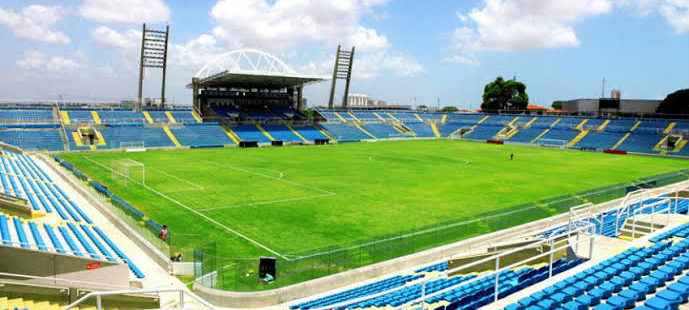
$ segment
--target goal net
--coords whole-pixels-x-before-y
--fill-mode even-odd
[[[548,147],[565,148],[567,144],[567,140],[553,139],[539,139],[534,143],[536,144],[543,147]]]
[[[116,182],[125,186],[127,186],[133,182],[133,183],[141,185],[145,185],[145,176],[146,178],[145,166],[144,164],[131,159],[119,159],[111,161],[111,179]]]
[[[145,146],[144,141],[121,141],[120,143],[120,147],[121,149],[125,149],[127,151],[145,151]]]

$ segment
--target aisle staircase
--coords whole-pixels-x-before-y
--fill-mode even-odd
[[[430,127],[431,126],[433,132],[438,139],[439,137],[440,139],[441,135],[435,123],[430,123]]]
[[[587,135],[589,131],[587,130],[582,130],[579,134],[566,145],[568,147],[572,147]],[[583,125],[587,120],[584,120],[578,127]]]

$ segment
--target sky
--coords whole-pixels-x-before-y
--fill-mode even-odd
[[[231,50],[253,48],[273,54],[301,74],[331,76],[336,46],[357,47],[350,92],[367,94],[372,98],[394,104],[455,106],[465,109],[479,108],[484,85],[499,76],[525,82],[531,103],[546,106],[557,100],[600,97],[604,77],[606,95],[613,89],[620,89],[623,98],[644,99],[662,99],[669,93],[689,86],[689,0],[464,0],[460,1],[412,0],[84,0],[76,1],[0,0],[0,100],[48,100],[59,99],[113,101],[136,99],[142,22],[161,30],[167,25],[171,26],[166,97],[176,104],[191,104],[191,91],[184,87],[204,64]],[[306,86],[304,95],[310,105],[327,103],[330,82]],[[148,70],[145,75],[144,97],[160,97],[160,71]]]

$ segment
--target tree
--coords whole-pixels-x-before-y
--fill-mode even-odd
[[[513,80],[505,80],[500,76],[498,76],[495,81],[488,83],[484,88],[483,100],[481,108],[484,112],[494,112],[500,110],[526,110],[528,103],[528,96],[525,91],[526,87],[524,83]]]
[[[428,107],[425,105],[419,105],[418,107],[417,105],[417,110],[426,111],[428,110]]]
[[[682,89],[667,95],[665,99],[661,102],[656,111],[656,113],[671,114],[689,114],[689,89]]]
[[[443,107],[440,112],[449,112],[449,113],[458,111],[458,108],[454,106],[445,106],[447,107]]]
[[[557,110],[561,110],[563,105],[563,102],[558,100],[559,101],[554,101],[551,106],[552,106],[552,108]]]

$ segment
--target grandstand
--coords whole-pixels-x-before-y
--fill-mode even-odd
[[[689,295],[689,145],[689,120],[677,119],[518,114],[450,113],[392,109],[316,109],[313,116],[303,113],[303,87],[326,79],[300,74],[276,57],[261,51],[248,49],[229,52],[207,63],[191,80],[192,106],[135,109],[125,104],[0,104],[0,309],[201,309],[230,308],[411,310],[500,309],[686,309]]]

